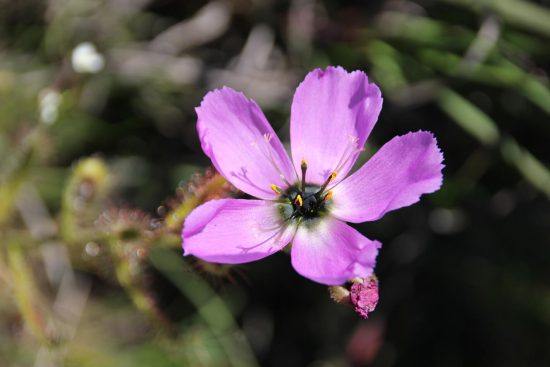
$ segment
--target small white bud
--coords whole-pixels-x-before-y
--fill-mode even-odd
[[[105,62],[103,55],[97,51],[96,46],[89,42],[83,42],[76,46],[72,52],[71,62],[74,70],[78,73],[96,73],[102,70],[104,66]]]
[[[57,91],[53,89],[46,89],[40,93],[39,98],[39,109],[40,119],[43,123],[48,124],[52,124],[57,120],[59,107],[61,103],[62,99],[61,94]]]

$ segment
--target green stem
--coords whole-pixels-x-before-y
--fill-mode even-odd
[[[197,309],[199,315],[217,338],[221,346],[224,350],[231,365],[236,366],[254,366],[258,365],[252,350],[238,326],[233,316],[225,303],[206,282],[192,272],[189,266],[178,256],[169,250],[157,248],[149,254],[151,264],[167,277],[189,300]]]

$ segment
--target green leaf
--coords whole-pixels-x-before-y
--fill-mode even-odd
[[[438,99],[438,103],[441,109],[446,113],[465,130],[479,140],[482,144],[490,146],[496,144],[499,138],[499,132],[497,127],[493,120],[480,110],[480,109],[464,98],[450,89],[446,88],[441,91]]]

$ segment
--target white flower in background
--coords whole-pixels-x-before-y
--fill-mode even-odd
[[[62,100],[62,96],[57,90],[51,89],[46,89],[40,93],[39,98],[39,105],[40,119],[43,123],[50,124],[54,123],[58,117],[58,111]]]
[[[83,42],[75,47],[72,53],[71,61],[73,69],[78,73],[96,73],[102,70],[105,63],[104,56],[100,53],[96,49],[95,45],[89,42]]]

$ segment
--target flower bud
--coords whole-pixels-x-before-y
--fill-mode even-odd
[[[357,278],[353,280],[350,290],[350,300],[355,310],[362,318],[366,319],[371,312],[376,308],[379,299],[378,284],[378,280],[376,276],[373,275],[366,278]]]

